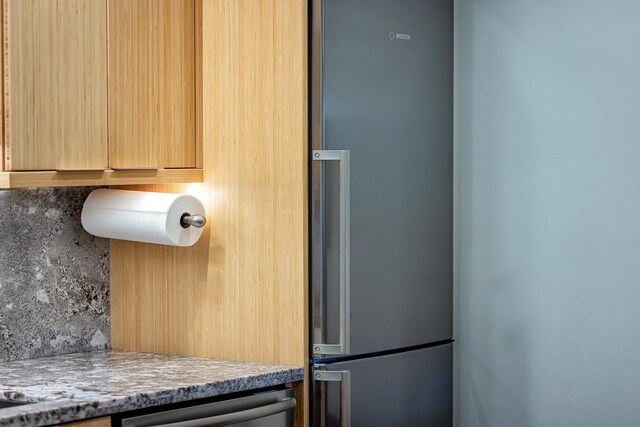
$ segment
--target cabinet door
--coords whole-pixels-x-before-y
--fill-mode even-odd
[[[111,417],[104,417],[102,418],[98,418],[87,420],[74,422],[70,423],[62,424],[61,427],[111,427]]]
[[[109,130],[110,166],[116,169],[139,168],[184,168],[195,167],[196,158],[195,91],[195,0],[109,0],[109,44],[108,51],[109,73]]]
[[[106,0],[5,0],[3,38],[6,51],[4,69],[6,170],[103,169],[108,167],[107,129]]]

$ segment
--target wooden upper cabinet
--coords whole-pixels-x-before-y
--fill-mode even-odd
[[[17,171],[30,170],[103,169],[108,168],[107,113],[107,26],[105,0],[4,0],[4,14],[3,25],[4,53],[5,170]]]
[[[110,165],[114,169],[129,168],[196,168],[196,0],[108,0],[108,82],[109,116],[108,120]]]
[[[3,130],[0,134],[0,188],[51,186],[148,184],[202,182],[202,96],[201,92],[202,60],[202,0],[0,0],[2,19],[0,54],[3,78],[1,82],[3,99],[0,108]]]

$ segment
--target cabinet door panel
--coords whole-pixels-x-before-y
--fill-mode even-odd
[[[114,168],[162,168],[195,167],[196,158],[195,90],[195,0],[109,0],[109,45],[108,49],[109,69],[109,130],[110,166]]]
[[[70,423],[62,424],[61,427],[111,427],[111,417],[103,417],[101,418],[97,418],[93,419],[74,422]]]
[[[4,0],[4,44],[6,49],[4,71],[6,170],[101,169],[108,167],[107,129],[106,0]]]

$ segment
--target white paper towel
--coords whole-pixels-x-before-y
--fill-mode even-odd
[[[99,189],[92,192],[87,198],[84,204],[81,216],[81,221],[85,230],[91,234],[100,237],[176,246],[191,246],[196,243],[203,232],[203,228],[192,227],[182,228],[180,221],[183,213],[205,215],[204,206],[196,197],[184,194],[163,193],[103,189]]]

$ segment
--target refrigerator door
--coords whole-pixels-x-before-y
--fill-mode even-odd
[[[391,355],[323,365],[314,367],[312,427],[413,427],[437,427],[452,426],[452,343],[438,346]]]
[[[453,117],[453,0],[315,0],[313,4],[312,76],[312,149],[312,180],[312,352],[316,359],[342,354],[360,354],[445,340],[452,337],[452,289]]]

